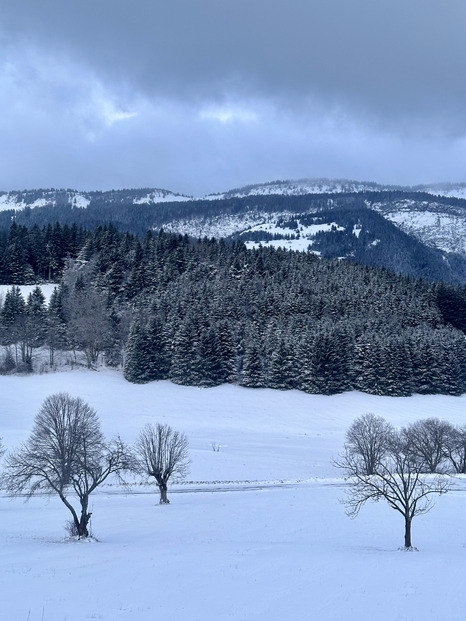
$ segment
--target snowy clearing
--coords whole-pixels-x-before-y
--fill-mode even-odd
[[[96,407],[106,435],[120,434],[131,443],[145,422],[165,422],[186,433],[190,441],[191,472],[188,480],[169,489],[170,506],[159,506],[154,486],[134,485],[129,491],[109,485],[91,497],[92,527],[98,543],[65,541],[63,527],[69,513],[57,498],[35,497],[27,503],[0,495],[1,531],[0,577],[4,595],[0,603],[0,618],[15,621],[79,621],[89,619],[144,621],[168,617],[173,621],[233,621],[337,620],[378,620],[464,619],[462,596],[466,533],[460,519],[466,504],[466,480],[457,478],[453,491],[438,500],[431,513],[413,520],[413,541],[420,551],[409,553],[397,551],[403,542],[403,519],[383,503],[367,505],[355,521],[348,519],[339,500],[345,496],[344,484],[331,462],[342,448],[345,430],[356,416],[372,411],[398,426],[432,415],[457,423],[464,422],[466,397],[418,396],[407,398],[380,397],[357,393],[329,396],[242,388],[228,385],[207,389],[176,386],[166,381],[137,386],[126,382],[117,371],[78,371],[22,377],[0,377],[2,400],[0,433],[7,448],[17,447],[29,434],[35,416],[45,396],[64,390]]]

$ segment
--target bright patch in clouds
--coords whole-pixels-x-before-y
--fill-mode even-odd
[[[123,110],[118,108],[115,103],[109,100],[103,100],[101,103],[101,112],[104,119],[107,125],[111,126],[116,123],[122,121],[136,117],[139,114],[136,112],[127,112]]]
[[[239,121],[240,122],[249,122],[257,119],[257,115],[255,112],[248,108],[235,105],[224,105],[220,106],[216,105],[209,105],[201,109],[199,116],[201,120],[213,120],[218,121],[221,123],[226,123]]]

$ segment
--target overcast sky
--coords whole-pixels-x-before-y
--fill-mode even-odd
[[[441,181],[466,181],[466,0],[0,0],[0,190],[46,187],[67,187],[86,190],[137,187],[159,187],[196,196],[249,184],[282,179],[329,177],[407,184]]]

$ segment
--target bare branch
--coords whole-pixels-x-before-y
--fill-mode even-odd
[[[57,494],[71,513],[78,533],[82,536],[88,536],[87,525],[89,521],[88,505],[90,494],[112,474],[120,477],[122,472],[135,467],[129,450],[119,437],[110,443],[105,443],[96,412],[79,398],[74,398],[66,393],[59,393],[46,398],[36,418],[30,438],[19,450],[7,456],[6,467],[1,483],[2,487],[15,496],[25,494],[28,498],[40,491],[49,494]],[[81,511],[75,509],[66,495],[71,488],[77,494]]]
[[[345,502],[348,516],[355,518],[362,507],[367,501],[378,501],[382,499],[403,516],[405,521],[405,547],[411,547],[411,523],[413,518],[430,510],[433,505],[432,495],[445,493],[451,488],[451,479],[447,476],[439,474],[433,475],[424,474],[425,467],[424,462],[418,458],[417,452],[412,452],[412,444],[406,431],[396,432],[381,419],[379,419],[380,427],[383,435],[380,441],[377,460],[372,462],[372,472],[368,474],[368,461],[362,457],[362,448],[367,449],[367,437],[360,441],[354,436],[345,445],[345,454],[333,463],[344,471],[350,487]],[[354,423],[350,429],[352,433],[366,434],[367,429],[362,418]]]
[[[173,430],[170,426],[158,424],[155,426],[148,424],[142,430],[136,443],[136,452],[138,460],[138,469],[145,474],[155,478],[161,494],[160,502],[164,504],[169,503],[166,493],[168,481],[175,476],[180,478],[185,477],[189,470],[188,447],[188,441],[185,434]]]

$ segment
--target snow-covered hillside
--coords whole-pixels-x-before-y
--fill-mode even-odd
[[[188,208],[185,216],[175,210],[164,212],[163,224],[164,230],[200,237],[225,237],[267,224],[273,225],[288,210],[286,205],[280,204],[280,213],[271,213],[269,207],[262,209],[260,205],[246,203],[233,213],[223,210],[221,200],[237,198],[249,199],[279,196],[282,203],[285,197],[315,196],[323,193],[335,195],[328,202],[337,201],[339,194],[366,193],[366,205],[376,210],[404,231],[418,238],[422,243],[449,252],[466,253],[466,204],[459,203],[456,198],[466,198],[466,183],[421,185],[409,187],[339,179],[302,179],[251,185],[218,194],[207,195],[203,200],[218,202],[218,210],[206,210],[198,200],[198,208]],[[82,209],[91,205],[126,207],[167,203],[187,202],[194,205],[197,199],[162,189],[145,188],[99,192],[80,192],[72,190],[31,190],[20,192],[0,193],[0,211],[8,209],[20,210],[48,206],[58,207],[68,205]],[[388,193],[386,202],[369,194],[374,193]],[[302,249],[304,244],[289,244],[287,240],[284,246]],[[450,197],[452,202],[439,200],[438,196]],[[411,197],[419,193],[419,201]],[[306,206],[300,205],[300,209],[306,211]],[[154,210],[153,219],[158,216]]]
[[[453,197],[462,199],[466,199],[466,183],[439,183],[437,184],[426,185],[420,186],[414,186],[414,190],[431,194],[438,196]]]
[[[439,183],[410,186],[383,184],[367,181],[358,181],[346,179],[307,178],[296,180],[283,180],[250,185],[220,193],[208,195],[204,198],[212,200],[238,197],[280,195],[290,196],[327,193],[331,194],[365,192],[392,192],[397,191],[427,193],[437,196],[441,196],[457,198],[466,198],[466,183]]]
[[[174,220],[165,224],[163,228],[167,232],[186,234],[195,238],[211,237],[224,238],[247,229],[269,222],[271,223],[275,222],[277,218],[284,214],[267,214],[253,212],[245,214],[229,215],[220,214],[206,218],[201,216]]]
[[[250,185],[217,194],[212,194],[204,197],[211,200],[239,197],[276,195],[295,196],[310,194],[315,194],[328,193],[332,194],[374,191],[374,192],[385,191],[403,190],[407,188],[401,186],[387,185],[383,185],[373,182],[361,182],[344,179],[308,179],[276,181],[267,183]]]
[[[401,200],[367,204],[407,233],[417,238],[425,244],[445,251],[466,254],[466,207],[446,206],[433,200],[417,202],[411,199]]]
[[[65,541],[63,527],[68,512],[57,498],[35,497],[28,503],[1,495],[0,567],[3,595],[0,605],[2,619],[38,621],[82,621],[87,619],[138,621],[169,618],[173,621],[286,621],[296,619],[378,621],[440,619],[463,620],[463,573],[466,538],[461,520],[466,492],[465,479],[457,479],[452,492],[437,500],[432,512],[413,521],[413,540],[420,552],[399,552],[403,539],[403,519],[383,502],[364,507],[356,521],[349,520],[340,501],[345,495],[344,483],[332,464],[342,447],[345,430],[355,417],[370,411],[399,426],[420,418],[439,415],[453,423],[463,423],[466,397],[427,396],[392,398],[350,393],[330,397],[300,393],[222,386],[210,389],[177,386],[166,382],[137,385],[126,383],[118,372],[82,372],[0,377],[2,396],[1,434],[8,449],[19,445],[27,436],[44,397],[62,390],[81,397],[98,410],[106,435],[118,434],[131,443],[145,422],[166,422],[188,434],[192,461],[190,480],[169,489],[170,506],[160,506],[153,486],[136,485],[127,490],[111,485],[91,496],[92,526],[98,543]],[[219,444],[220,451],[212,451],[212,442]]]
[[[85,208],[95,199],[111,202],[115,200],[121,201],[122,199],[135,204],[152,204],[196,200],[217,200],[255,196],[270,196],[274,195],[293,196],[328,193],[332,194],[370,192],[391,192],[398,191],[427,193],[438,196],[466,198],[466,183],[440,183],[427,185],[407,186],[384,184],[367,181],[359,181],[344,179],[309,178],[305,179],[276,181],[250,185],[197,198],[167,190],[155,188],[85,192],[69,189],[65,190],[47,189],[0,192],[0,210],[11,209],[23,209],[27,206],[33,208],[48,205],[71,204],[76,207]]]
[[[61,204],[72,204],[74,207],[83,208],[87,207],[90,201],[89,197],[85,193],[69,190],[32,190],[34,191],[14,192],[10,192],[0,193],[0,211],[7,210],[21,210],[27,207],[32,208],[47,206],[49,205],[54,206]]]
[[[440,196],[466,199],[466,183],[407,186],[384,185],[371,182],[360,182],[348,180],[312,179],[294,180],[252,185],[218,194],[214,194],[204,197],[210,200],[267,196],[300,196],[324,193],[335,194],[361,192],[392,192],[426,193],[432,195],[432,200],[419,200],[409,199],[395,200],[391,198],[385,202],[367,202],[367,206],[374,209],[407,233],[414,236],[427,245],[447,252],[466,253],[466,206],[439,203],[434,196]],[[185,233],[196,236],[225,236],[259,227],[273,227],[281,214],[257,213],[232,216],[219,215],[212,218],[194,218],[184,221],[176,221],[166,226],[167,230]],[[263,242],[266,244],[301,250],[307,248],[304,238],[300,240],[278,240]]]
[[[47,206],[71,205],[76,208],[87,208],[93,200],[112,202],[124,200],[134,204],[153,204],[191,200],[191,197],[160,189],[147,189],[123,190],[104,192],[82,192],[75,190],[62,190],[48,189],[46,190],[31,190],[6,192],[0,193],[0,211],[12,209],[21,210],[27,207],[32,208]]]
[[[304,225],[297,219],[297,228],[295,229],[284,226],[277,227],[276,221],[260,224],[243,231],[243,234],[251,234],[264,232],[270,235],[277,236],[277,239],[265,240],[260,242],[254,241],[246,241],[245,243],[248,248],[254,248],[259,245],[266,246],[281,247],[289,250],[302,251],[312,250],[316,234],[322,232],[342,231],[345,229],[334,222]],[[320,251],[315,251],[316,254],[320,255]],[[360,232],[356,229],[355,234]]]

